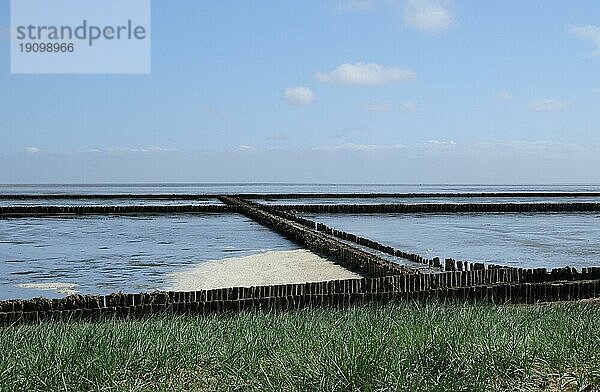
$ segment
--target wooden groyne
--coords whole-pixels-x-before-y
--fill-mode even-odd
[[[340,308],[370,303],[385,303],[393,301],[438,301],[466,303],[529,303],[578,300],[598,297],[600,293],[600,267],[594,272],[582,272],[579,280],[563,281],[528,282],[524,279],[525,271],[512,268],[498,268],[472,271],[457,271],[434,274],[408,274],[380,277],[294,284],[228,288],[185,292],[160,292],[133,294],[116,293],[105,296],[75,295],[60,299],[35,298],[30,300],[0,301],[0,325],[47,320],[91,320],[109,317],[146,317],[152,315],[169,313],[182,314],[208,314],[259,310],[274,311],[332,306]]]
[[[61,215],[106,214],[123,214],[168,213],[225,213],[236,212],[236,208],[231,206],[223,205],[138,205],[112,206],[50,206],[40,205],[38,206],[0,206],[0,216],[19,216],[42,215]]]
[[[260,205],[246,201],[236,197],[228,196],[221,196],[220,200],[248,217],[290,239],[326,257],[330,258],[339,264],[348,269],[370,277],[376,277],[399,274],[408,274],[416,271],[398,265],[365,251],[361,250],[341,241],[313,230],[286,218],[263,209]]]
[[[260,207],[269,209],[272,213],[292,221],[312,230],[349,242],[387,254],[396,257],[408,260],[413,262],[427,265],[434,268],[444,268],[438,257],[430,259],[421,256],[417,254],[396,249],[373,240],[355,234],[332,228],[324,224],[302,217],[287,211],[259,205]],[[484,264],[472,263],[474,269]]]
[[[0,200],[80,200],[92,200],[96,199],[109,200],[119,199],[126,200],[203,200],[216,199],[220,195],[214,194],[0,194]]]
[[[376,204],[372,205],[350,204],[320,205],[316,204],[300,205],[280,205],[260,206],[273,212],[278,211],[287,211],[295,213],[339,213],[362,214],[395,213],[430,213],[434,214],[449,213],[541,213],[564,212],[600,212],[600,203],[520,203],[450,204]],[[0,215],[26,215],[81,214],[124,214],[147,213],[180,213],[219,212],[237,212],[236,208],[226,205],[201,204],[197,205],[130,205],[116,206],[104,205],[100,206],[92,205],[65,206],[49,205],[19,206],[0,206]],[[231,198],[231,196],[222,196],[220,198]]]
[[[276,210],[289,211],[297,213],[350,213],[354,214],[395,213],[513,213],[537,213],[560,212],[600,212],[600,203],[421,203],[419,204],[323,204],[271,205],[267,207]]]
[[[446,192],[432,193],[420,193],[415,193],[250,193],[238,194],[235,196],[247,199],[340,199],[355,198],[359,199],[364,198],[370,199],[383,198],[529,198],[536,197],[559,198],[570,197],[568,198],[585,197],[600,197],[600,192],[468,192],[450,193]]]

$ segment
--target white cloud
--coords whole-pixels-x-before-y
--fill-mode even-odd
[[[558,111],[566,109],[569,106],[564,102],[559,100],[553,99],[537,99],[532,101],[530,105],[530,110],[537,111]]]
[[[600,88],[597,88],[592,91],[595,93],[600,94]]]
[[[596,47],[596,48],[593,54],[595,56],[600,56],[600,26],[592,25],[581,25],[577,26],[571,26],[571,32],[581,38],[592,42]]]
[[[382,153],[391,152],[402,149],[408,153],[423,154],[421,153],[442,154],[450,152],[460,154],[464,157],[472,155],[480,155],[486,157],[497,156],[504,157],[519,154],[527,154],[544,155],[556,157],[558,155],[571,156],[575,154],[600,154],[600,144],[585,144],[542,141],[519,141],[460,143],[450,140],[429,140],[429,141],[411,144],[364,144],[352,142],[336,145],[313,147],[312,150],[319,151],[345,151]]]
[[[507,100],[508,100],[512,99],[512,95],[508,92],[506,91],[501,91],[497,93],[496,96],[498,99]]]
[[[290,105],[299,106],[307,105],[311,104],[314,100],[314,95],[310,88],[304,87],[289,87],[284,90],[284,98]]]
[[[33,154],[38,153],[42,151],[41,149],[36,147],[29,146],[24,148],[24,152],[29,154]]]
[[[171,152],[175,152],[179,151],[178,149],[166,148],[158,146],[152,146],[148,147],[129,147],[111,148],[107,149],[107,152],[115,152],[136,153],[150,153]],[[95,148],[93,152],[97,152],[102,151]]]
[[[378,113],[386,112],[390,112],[392,109],[392,105],[388,103],[380,102],[382,103],[372,102],[368,102],[370,103],[365,103],[363,106],[365,110],[372,112],[380,112]]]
[[[177,151],[177,149],[166,148],[158,146],[153,146],[143,149],[144,152],[166,152]]]
[[[312,150],[319,151],[352,151],[371,152],[375,152],[389,150],[394,150],[406,148],[407,146],[401,144],[385,145],[364,144],[352,143],[346,143],[341,145],[316,147],[312,148]]]
[[[403,2],[402,13],[404,21],[407,25],[424,32],[434,34],[452,27],[455,25],[454,16],[448,1],[440,0],[407,0]]]
[[[407,113],[411,112],[415,112],[417,110],[415,104],[411,102],[406,102],[400,105],[400,110],[403,112],[407,112]]]
[[[591,144],[567,143],[535,140],[531,141],[523,140],[512,140],[514,141],[496,142],[480,142],[472,144],[466,144],[461,146],[465,151],[469,151],[473,153],[482,153],[492,155],[496,154],[504,156],[514,156],[520,154],[530,154],[555,158],[560,155],[569,156],[580,154],[594,153],[600,152],[600,145],[596,144]]]
[[[449,141],[431,140],[430,139],[427,143],[431,145],[456,145],[456,142],[451,140]]]
[[[397,67],[386,67],[380,64],[359,62],[354,64],[348,63],[343,64],[328,72],[321,72],[317,73],[317,79],[323,82],[335,84],[374,85],[404,81],[414,79],[415,75],[414,71],[405,69],[401,69]]]

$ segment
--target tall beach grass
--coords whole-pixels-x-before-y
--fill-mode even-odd
[[[433,303],[358,307],[342,310],[329,308],[279,313],[247,313],[217,316],[163,316],[140,320],[112,320],[100,322],[47,323],[0,328],[0,391],[94,390],[136,391],[157,390],[244,390],[277,391],[284,390],[373,391],[396,390],[593,390],[600,387],[600,303],[572,303],[520,306],[470,305],[448,305]]]

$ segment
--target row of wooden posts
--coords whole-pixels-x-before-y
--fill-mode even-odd
[[[131,214],[150,213],[154,214],[161,213],[228,213],[238,211],[235,207],[217,204],[197,205],[129,205],[117,206],[103,205],[99,206],[89,205],[67,206],[42,205],[28,206],[0,206],[0,215],[9,216],[53,215],[64,215],[97,214]]]
[[[600,197],[600,192],[543,192],[535,191],[533,192],[461,192],[457,193],[437,192],[418,193],[414,192],[402,193],[397,192],[367,193],[307,193],[256,193],[234,194],[212,194],[208,193],[196,194],[189,193],[183,194],[160,194],[155,193],[149,194],[118,193],[110,194],[31,194],[0,194],[0,200],[26,200],[95,199],[103,200],[110,199],[138,199],[189,200],[212,199],[222,196],[233,196],[245,199],[260,199],[264,200],[285,199],[345,199],[349,198],[356,199],[397,198],[427,198],[431,199],[440,198],[531,198],[559,198]]]
[[[294,213],[345,213],[358,214],[393,213],[532,213],[567,212],[600,212],[600,203],[467,203],[463,204],[449,203],[424,203],[422,204],[315,204],[277,205],[263,206],[273,211],[288,211]],[[201,204],[197,205],[123,205],[119,206],[97,205],[72,205],[68,206],[46,205],[0,206],[0,215],[47,215],[70,214],[121,214],[144,213],[215,213],[238,212],[237,206],[232,206],[212,204]]]
[[[433,274],[416,274],[295,284],[232,288],[182,292],[159,292],[135,294],[118,293],[105,296],[89,296],[73,295],[65,298],[52,300],[41,298],[0,302],[0,324],[8,325],[20,322],[33,322],[43,320],[95,319],[106,317],[144,317],[159,313],[200,314],[263,310],[274,311],[328,306],[343,307],[374,302],[385,303],[392,301],[428,301],[506,303],[530,303],[554,301],[568,301],[598,297],[600,293],[600,279],[584,279],[571,281],[527,283],[523,281],[524,276],[515,269],[496,268],[473,271],[458,271]]]
[[[399,250],[356,235],[328,227],[279,208],[265,206],[233,196],[220,196],[223,206],[224,211],[236,211],[325,256],[330,257],[343,266],[362,274],[365,278],[294,284],[228,288],[187,292],[160,292],[133,294],[116,293],[105,296],[85,296],[77,295],[52,300],[41,298],[0,302],[0,324],[10,324],[21,321],[37,321],[45,319],[89,319],[118,316],[135,317],[165,312],[186,313],[217,313],[229,311],[300,309],[320,306],[342,307],[357,304],[403,300],[419,301],[428,300],[506,303],[530,303],[544,301],[562,301],[597,297],[600,293],[600,267],[585,268],[580,271],[568,267],[549,271],[545,269],[525,269],[465,262],[452,259],[427,259],[415,254]],[[370,248],[383,253],[432,266],[430,273],[402,266],[359,247]],[[182,206],[167,206],[176,209]],[[148,206],[151,210],[157,206]]]
[[[434,203],[404,204],[400,203],[390,204],[303,204],[271,205],[270,208],[285,211],[290,211],[298,213],[346,213],[357,214],[402,213],[518,213],[576,212],[600,212],[600,203],[593,202],[581,203],[569,203],[541,202],[539,203]]]

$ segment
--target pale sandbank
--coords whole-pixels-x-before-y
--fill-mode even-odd
[[[285,284],[359,278],[361,276],[329,260],[307,250],[300,249],[289,251],[271,251],[249,256],[229,258],[204,262],[190,269],[173,273],[169,276],[173,283],[171,290],[178,291],[192,291],[197,290],[230,287],[245,287],[262,285]]]

